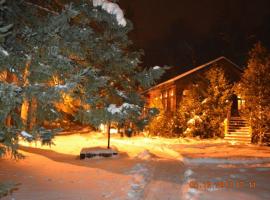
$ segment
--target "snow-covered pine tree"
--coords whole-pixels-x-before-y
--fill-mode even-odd
[[[103,123],[107,124],[116,123],[130,123],[142,128],[148,121],[149,116],[143,116],[144,99],[141,92],[152,85],[163,72],[162,68],[155,67],[147,70],[139,67],[142,51],[133,51],[132,42],[127,38],[133,24],[124,18],[123,12],[117,4],[107,1],[81,1],[72,5],[65,6],[63,11],[59,13],[52,11],[48,17],[41,17],[36,15],[35,9],[49,10],[38,5],[25,4],[23,0],[21,5],[13,9],[19,10],[17,18],[21,23],[16,23],[16,33],[14,51],[1,62],[1,71],[10,70],[17,80],[7,86],[15,87],[18,100],[10,102],[16,102],[12,107],[4,112],[2,124],[10,132],[4,131],[4,139],[13,134],[15,139],[8,143],[5,148],[12,146],[16,149],[19,134],[30,139],[40,139],[50,141],[51,134],[43,126],[44,122],[61,118],[55,105],[60,102],[63,93],[80,100],[80,111],[77,118],[87,124],[97,126]],[[9,114],[15,115],[11,119],[17,119],[17,123],[11,123],[12,131],[4,122]],[[27,108],[26,120],[20,118],[25,103]],[[7,103],[6,95],[1,95],[3,102]],[[23,24],[28,26],[19,26]]]
[[[162,101],[160,98],[157,98],[150,106],[158,109],[158,113],[153,117],[152,117],[147,126],[146,129],[148,131],[149,135],[159,136],[166,137],[172,137],[174,132],[173,131],[173,127],[174,123],[173,118],[173,113],[165,111]]]
[[[198,83],[194,84],[189,88],[183,92],[183,95],[175,115],[175,121],[174,119],[175,128],[178,129],[179,133],[183,136],[202,136],[206,130],[202,129],[202,121],[201,117],[203,116],[203,111],[202,102],[204,98],[203,95],[202,91],[200,88]]]
[[[87,52],[87,61],[95,72],[97,77],[104,84],[100,84],[97,91],[92,91],[98,87],[92,79],[85,79],[81,84],[82,92],[77,94],[81,97],[82,105],[88,105],[83,107],[78,117],[84,122],[96,126],[102,124],[106,124],[110,127],[110,124],[115,123],[120,124],[123,126],[133,124],[136,128],[141,129],[148,123],[149,116],[143,116],[143,111],[145,102],[142,92],[154,84],[156,79],[160,77],[164,71],[161,67],[156,67],[143,70],[140,66],[142,52],[134,50],[132,43],[128,38],[128,34],[132,29],[132,25],[130,21],[124,18],[123,12],[117,4],[109,1],[104,1],[94,0],[92,5],[84,6],[80,6],[76,9],[81,11],[85,17],[82,19],[91,25],[86,27],[91,29],[90,40],[86,41],[85,46],[91,48]],[[108,136],[110,136],[110,128],[108,129]],[[151,115],[152,111],[146,112]],[[110,146],[108,142],[108,148]]]
[[[51,46],[45,44],[47,32],[37,29],[34,32],[31,25],[42,21],[33,15],[33,9],[26,8],[20,2],[10,0],[7,4],[11,12],[7,14],[14,17],[14,27],[13,32],[9,37],[5,43],[8,49],[7,53],[1,54],[0,67],[1,76],[0,85],[0,101],[1,113],[0,117],[1,121],[0,126],[0,155],[10,152],[12,156],[17,157],[22,156],[17,152],[19,138],[25,139],[29,141],[36,140],[40,140],[44,143],[50,143],[55,130],[48,130],[43,127],[44,121],[54,120],[59,116],[54,109],[54,103],[61,98],[60,92],[64,88],[55,86],[51,84],[52,77],[63,72],[68,63],[63,61],[59,61],[57,66],[57,61],[62,59],[56,58],[51,53]],[[55,65],[43,64],[50,61]],[[30,27],[24,25],[27,23]],[[43,36],[39,33],[44,34]]]
[[[212,66],[214,67],[205,73],[206,81],[198,82],[186,91],[180,103],[176,114],[175,123],[178,126],[182,128],[184,136],[200,136],[201,138],[222,137],[224,130],[223,122],[227,115],[228,110],[230,105],[230,100],[232,93],[232,86],[226,78],[223,70],[217,66]],[[205,87],[205,90],[200,89]]]
[[[253,137],[253,141],[256,142],[263,143],[264,141],[265,133],[270,133],[270,84],[269,86],[270,78],[270,55],[267,49],[260,43],[255,44],[253,49],[249,53],[249,58],[247,67],[240,82],[240,87],[239,92],[241,96],[245,101],[245,112],[247,119],[250,119],[250,123],[252,128]]]
[[[231,99],[233,93],[232,86],[229,82],[225,75],[224,70],[216,66],[211,69],[206,73],[206,77],[208,82],[208,86],[207,91],[205,98],[204,103],[202,104],[204,112],[202,120],[203,120],[204,125],[207,129],[205,137],[222,137],[224,133],[224,120],[226,119],[227,113],[231,105],[230,99]]]
[[[21,100],[19,96],[21,89],[11,83],[13,76],[8,72],[6,67],[3,67],[4,64],[7,64],[5,62],[9,56],[9,52],[5,49],[7,37],[11,34],[11,29],[12,25],[7,25],[7,12],[6,1],[4,0],[0,2],[0,61],[0,106],[1,110],[0,115],[0,121],[1,119],[0,128],[0,157],[5,154],[8,150],[12,152],[16,157],[18,155],[16,151],[17,146],[17,142],[13,142],[17,140],[17,136],[14,130],[11,126],[11,116],[12,118],[11,110],[14,110]]]

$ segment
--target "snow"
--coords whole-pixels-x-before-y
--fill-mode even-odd
[[[252,158],[232,159],[213,158],[184,158],[184,163],[189,164],[189,165],[192,164],[252,164],[263,163],[270,162],[270,158]]]
[[[134,200],[141,200],[142,198],[144,189],[150,177],[150,173],[148,168],[144,164],[138,163],[131,169],[130,173],[132,176],[131,186],[127,194],[127,199]]]
[[[57,113],[54,109],[49,109],[52,111],[50,112]]]
[[[203,104],[207,103],[208,99],[209,98],[205,98],[202,102],[202,104]]]
[[[84,148],[81,152],[81,153],[85,153],[88,152],[86,153],[90,152],[94,154],[110,153],[114,153],[117,151],[110,149],[106,149],[99,147],[95,147],[97,148],[85,149]]]
[[[193,118],[191,119],[186,123],[189,124],[195,125],[195,119]]]
[[[57,55],[57,58],[66,62],[70,62],[71,60],[69,58],[62,55]]]
[[[195,124],[197,121],[200,122],[202,121],[200,117],[197,115],[196,115],[186,123],[189,123],[187,124],[195,125]]]
[[[114,104],[110,104],[107,109],[107,111],[111,113],[112,114],[123,113],[125,110],[130,109],[138,108],[138,106],[133,104],[125,103],[122,104],[122,105],[118,107]]]
[[[187,128],[184,132],[185,135],[186,133],[186,135],[193,130],[189,129],[191,128]]]
[[[55,85],[55,88],[60,89],[64,89],[68,88],[67,85]]]
[[[152,156],[150,152],[148,151],[150,150],[145,150],[143,151],[137,155],[137,158],[144,160],[150,160]]]
[[[121,111],[121,107],[118,107],[114,104],[110,104],[108,108],[107,109],[111,114],[120,113]]]
[[[184,176],[186,179],[190,177],[193,173],[194,172],[190,169],[187,169],[184,174]]]
[[[21,131],[21,135],[25,138],[29,138],[27,139],[33,138],[33,136],[25,131]]]
[[[32,58],[32,56],[28,54],[25,54],[27,60],[30,61]]]
[[[11,68],[10,66],[9,71],[14,73],[15,71],[15,70],[12,66]]]
[[[153,67],[154,70],[157,70],[161,68],[158,66]]]
[[[8,50],[7,52],[1,45],[0,47],[0,52],[5,56],[9,56]]]
[[[49,68],[49,65],[45,65],[44,63],[39,62],[39,64],[41,67],[45,67]]]
[[[124,16],[123,10],[120,8],[118,4],[111,2],[107,0],[93,0],[93,6],[96,7],[100,7],[108,13],[116,16],[116,17],[118,24],[119,25],[125,27],[127,24],[127,22]]]
[[[184,200],[193,200],[197,199],[197,195],[198,196],[200,192],[195,188],[192,188],[190,185],[191,182],[193,181],[197,182],[195,180],[191,178],[191,174],[192,175],[195,173],[190,169],[186,169],[186,171],[184,173],[184,183],[182,185],[181,192]]]
[[[68,83],[64,84],[65,85],[59,84],[54,86],[56,90],[64,90],[69,89],[74,86],[73,85],[72,83]]]
[[[121,97],[123,98],[127,98],[127,97],[124,93],[124,92],[117,90],[117,94]]]
[[[5,159],[0,160],[0,180],[14,180],[20,183],[19,190],[15,191],[13,195],[2,199],[7,200],[12,198],[33,200],[62,199],[70,200],[77,199],[90,199],[144,200],[169,199],[173,200],[220,199],[259,199],[269,199],[270,192],[267,186],[270,176],[270,148],[253,145],[232,145],[222,140],[203,140],[191,138],[176,138],[172,139],[157,137],[148,137],[138,136],[130,138],[122,138],[116,135],[111,136],[111,145],[116,147],[119,153],[119,157],[94,160],[79,160],[78,155],[82,148],[88,148],[107,147],[107,138],[105,134],[98,132],[86,134],[77,134],[65,136],[56,136],[53,147],[43,146],[40,142],[29,144],[24,141],[20,141],[21,149],[26,158],[18,162]],[[238,180],[255,180],[258,186],[255,191],[248,188],[240,189],[234,188],[230,189],[211,187],[204,190],[192,187],[189,182],[194,181],[199,183],[221,181],[226,181],[227,179]]]

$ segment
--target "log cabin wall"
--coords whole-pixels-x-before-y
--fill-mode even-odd
[[[234,83],[240,80],[242,72],[241,68],[240,68],[235,64],[226,58],[225,57],[221,57],[202,65],[197,67],[191,70],[177,76],[164,82],[160,83],[146,91],[148,103],[148,107],[155,107],[153,106],[160,107],[162,103],[162,105],[165,110],[174,112],[177,108],[182,99],[183,93],[187,90],[194,84],[199,84],[199,86],[202,90],[206,90],[207,86],[207,82],[205,78],[205,73],[213,67],[221,67],[224,71],[226,76],[231,83]]]

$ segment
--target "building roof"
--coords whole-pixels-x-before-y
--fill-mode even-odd
[[[170,79],[160,83],[154,86],[147,90],[148,91],[159,87],[163,85],[165,85],[180,79],[187,76],[204,68],[206,68],[206,67],[211,65],[219,61],[224,60],[230,63],[231,64],[237,69],[242,72],[243,70],[237,65],[225,57],[224,56],[220,56],[222,57],[219,57],[211,61],[197,67],[195,67],[195,68],[181,74]]]

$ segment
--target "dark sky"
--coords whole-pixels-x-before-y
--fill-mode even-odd
[[[261,41],[266,47],[270,48],[270,0],[120,0],[121,7],[125,10],[125,15],[134,23],[134,30],[131,35],[132,38],[137,47],[144,49],[145,53],[144,61],[144,65],[148,66],[159,65],[166,65],[177,66],[183,70],[187,69],[194,65],[198,65],[220,56],[224,55],[236,63],[242,66],[245,64],[248,51],[256,41]]]

